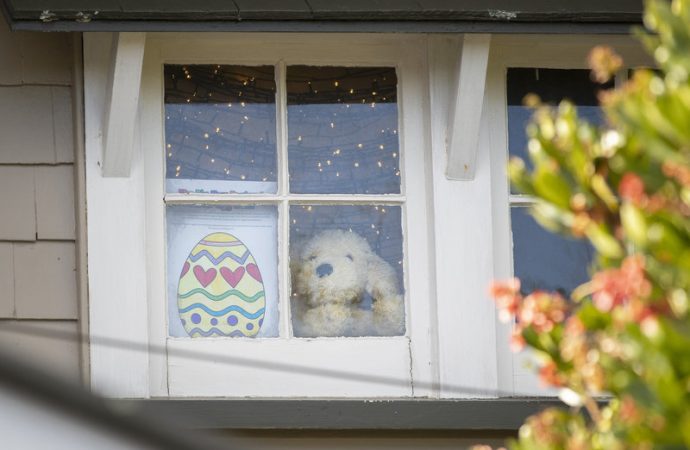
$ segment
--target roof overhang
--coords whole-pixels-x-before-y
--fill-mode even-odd
[[[192,1],[172,0],[0,0],[7,20],[13,30],[68,31],[229,31],[350,32],[434,32],[442,33],[463,32],[557,33],[628,33],[631,26],[641,22],[643,0],[491,0],[199,0]]]

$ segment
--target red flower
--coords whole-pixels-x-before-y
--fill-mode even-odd
[[[646,298],[651,292],[651,283],[646,279],[644,269],[644,259],[639,255],[626,257],[620,269],[610,269],[595,274],[592,279],[593,289],[593,300],[596,307],[603,312],[609,312],[615,307],[633,298]]]
[[[639,407],[636,403],[634,399],[629,395],[625,395],[621,400],[620,407],[620,418],[624,423],[629,424],[633,424],[638,423],[643,419],[642,412]]]
[[[560,387],[564,385],[562,377],[558,372],[558,368],[553,361],[548,361],[544,366],[540,367],[539,372],[540,381],[546,385]]]
[[[522,351],[526,344],[525,340],[521,333],[521,329],[516,328],[513,332],[511,336],[510,343],[510,347],[512,351],[516,353]]]
[[[622,178],[618,186],[618,190],[622,198],[630,201],[635,204],[641,204],[646,198],[643,181],[639,176],[631,172],[627,172]]]
[[[499,319],[504,322],[509,322],[513,316],[517,313],[520,302],[523,299],[519,293],[520,287],[520,280],[516,278],[513,278],[502,282],[493,282],[490,287],[490,294],[494,299],[499,310]]]
[[[549,332],[554,328],[555,324],[563,322],[566,317],[566,313],[568,308],[565,300],[560,294],[541,291],[535,291],[524,299],[519,308],[518,317],[520,325],[524,327],[530,326],[537,332]]]

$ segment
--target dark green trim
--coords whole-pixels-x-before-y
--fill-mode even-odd
[[[517,430],[525,418],[547,407],[564,405],[556,399],[533,399],[511,398],[507,399],[423,400],[276,400],[177,399],[121,400],[115,402],[128,409],[136,411],[138,416],[167,417],[179,421],[192,428],[227,429],[273,429],[404,430]]]
[[[608,25],[616,29],[641,22],[643,0],[381,0],[110,0],[0,0],[14,29],[38,29],[60,31],[123,31],[126,24],[132,24],[128,30],[149,31],[200,31],[196,24],[206,31],[314,31],[317,26],[323,31],[346,31],[333,24],[341,25],[348,31],[396,31],[391,24],[403,31],[430,32],[455,32],[470,31],[479,24],[482,32],[493,32],[492,25],[534,24],[549,25],[552,31],[570,33],[573,24],[588,24],[606,32]],[[385,30],[377,29],[386,23]],[[521,32],[529,32],[528,26]]]
[[[623,35],[630,34],[633,24],[623,23],[532,23],[510,22],[447,22],[443,21],[425,22],[388,22],[286,21],[197,22],[133,21],[94,21],[87,23],[60,21],[45,23],[34,21],[19,21],[12,24],[12,29],[16,31],[69,32],[133,32],[137,31],[154,32],[302,32],[306,33],[323,32],[354,33],[493,33],[502,34],[506,33],[521,34],[614,34]]]

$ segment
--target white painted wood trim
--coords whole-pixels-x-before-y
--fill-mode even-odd
[[[453,180],[473,180],[475,173],[480,130],[480,122],[485,93],[486,72],[491,39],[491,34],[464,34],[459,64],[454,81],[454,89],[450,106],[447,137],[447,161],[446,176]]]
[[[102,176],[102,169],[104,109],[110,64],[111,35],[104,33],[84,33],[85,168],[86,172],[87,207],[88,277],[90,338],[91,387],[99,394],[120,398],[149,396],[149,354],[138,349],[116,348],[103,342],[104,338],[137,345],[149,342],[146,267],[146,242],[143,156],[140,147],[133,148],[131,176],[127,178],[106,178]]]
[[[134,139],[134,129],[137,113],[146,33],[140,32],[113,33],[110,68],[105,105],[105,114],[103,158],[103,176],[110,177],[128,177],[131,169]]]
[[[150,300],[158,298],[160,292],[166,292],[165,278],[166,256],[166,233],[149,233],[150,228],[165,229],[165,207],[161,200],[165,194],[164,178],[165,174],[165,151],[162,145],[164,133],[163,106],[158,100],[163,95],[164,85],[162,69],[156,62],[156,58],[147,58],[144,64],[141,83],[141,96],[139,122],[143,132],[141,138],[141,148],[143,149],[146,175],[145,182],[146,222],[147,235],[146,244],[147,290],[149,343],[156,348],[166,348],[167,334],[163,328],[158,325],[161,318],[168,318],[165,303]],[[149,357],[150,396],[163,397],[168,395],[167,355],[162,353],[151,353]],[[158,50],[154,47],[146,50],[155,54]]]
[[[82,35],[74,33],[72,41],[73,48],[72,85],[72,110],[74,153],[74,176],[76,251],[78,309],[79,331],[82,337],[79,348],[82,382],[85,386],[90,386],[90,374],[89,320],[88,281],[87,266],[88,262],[87,247],[87,224],[84,131],[84,95],[83,44]]]
[[[506,169],[508,147],[506,74],[506,68],[493,55],[490,59],[487,71],[487,82],[486,86],[487,94],[488,114],[490,118],[492,132],[490,136],[488,153],[490,154],[492,186],[490,201],[492,206],[492,230],[494,250],[493,278],[501,280],[509,278],[513,275],[512,258],[512,235],[510,225],[509,194],[509,186]],[[499,391],[504,395],[510,395],[514,393],[514,357],[509,345],[512,328],[511,324],[501,323],[496,315],[496,336],[497,378]]]
[[[285,398],[315,397],[320,398],[358,398],[411,397],[412,387],[407,336],[390,338],[368,338],[268,339],[262,340],[238,338],[213,338],[206,340],[183,338],[170,338],[168,342],[170,397],[224,397]]]
[[[489,283],[493,276],[493,254],[491,194],[492,190],[489,157],[487,149],[491,126],[485,107],[481,118],[478,139],[479,149],[475,177],[460,184],[446,178],[446,156],[445,135],[448,112],[455,99],[450,94],[456,73],[454,61],[461,43],[457,36],[430,36],[429,43],[432,154],[433,168],[433,192],[435,255],[436,276],[435,283],[438,313],[437,325],[440,371],[440,397],[445,398],[478,397],[482,393],[490,397],[496,395],[497,381],[496,329],[495,308],[487,293]]]

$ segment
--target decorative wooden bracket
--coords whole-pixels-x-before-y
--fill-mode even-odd
[[[450,102],[450,111],[447,134],[447,160],[446,175],[448,179],[457,180],[470,180],[474,179],[479,137],[480,123],[483,103],[490,42],[490,34],[464,34],[462,49],[459,67],[456,73],[454,95]]]
[[[133,152],[135,122],[137,114],[144,51],[146,34],[142,32],[130,32],[126,33],[114,33],[111,57],[111,66],[108,80],[103,129],[103,161],[102,172],[104,177],[129,177]]]

